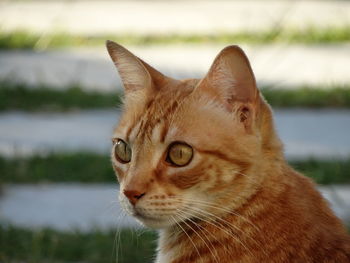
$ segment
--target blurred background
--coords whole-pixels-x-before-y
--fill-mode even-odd
[[[196,0],[164,1],[128,0],[116,1],[0,0],[0,262],[153,262],[156,233],[142,228],[122,212],[117,201],[118,186],[108,158],[111,133],[119,118],[118,107],[122,93],[120,80],[104,46],[105,40],[110,39],[121,44],[167,75],[177,78],[202,77],[219,51],[227,45],[238,44],[244,49],[250,59],[260,89],[274,109],[277,129],[285,145],[286,156],[293,167],[314,179],[336,213],[349,226],[350,219],[350,1],[278,1],[262,0],[236,1],[222,0],[214,1]]]

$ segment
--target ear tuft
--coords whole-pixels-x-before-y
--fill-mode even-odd
[[[105,45],[106,43],[107,50],[112,44],[113,46],[113,43],[117,44],[116,43],[110,40],[106,40]]]

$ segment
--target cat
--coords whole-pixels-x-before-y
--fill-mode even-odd
[[[245,53],[237,46],[228,46],[218,54],[205,77],[201,79],[176,80],[165,76],[121,46],[108,40],[106,46],[123,82],[125,94],[122,116],[113,134],[112,164],[120,184],[120,202],[124,209],[144,225],[159,230],[159,236],[156,263],[174,263],[189,262],[193,263],[262,262],[276,263],[287,262],[332,262],[341,263],[350,262],[350,239],[345,228],[316,189],[312,181],[292,169],[287,163],[284,157],[282,144],[275,131],[272,110],[258,90],[253,72]]]

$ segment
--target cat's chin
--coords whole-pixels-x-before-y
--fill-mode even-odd
[[[154,229],[164,229],[170,227],[175,224],[170,218],[168,219],[162,219],[146,217],[142,215],[138,214],[137,215],[133,215],[137,220],[139,222],[146,227]]]

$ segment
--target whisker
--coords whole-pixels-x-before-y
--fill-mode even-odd
[[[217,255],[214,255],[213,251],[212,250],[208,245],[206,241],[202,238],[200,234],[188,224],[187,225],[186,221],[181,221],[192,230],[203,242],[208,249],[211,254],[216,262],[218,263],[217,259]],[[199,227],[200,227],[199,225],[189,218],[186,220],[188,220],[195,225],[198,229],[200,231]],[[209,239],[206,237],[208,242],[212,245],[212,248],[214,248],[212,244],[211,244]],[[180,213],[179,209],[177,212]],[[206,230],[205,227],[204,229]],[[215,249],[214,250],[215,252]]]
[[[233,228],[243,234],[253,242],[265,253],[265,250],[262,248],[261,243],[260,243],[249,235],[244,231],[236,226],[230,222],[221,218],[214,214],[199,208],[186,206],[191,209],[197,209],[197,212],[206,213],[208,216],[209,219],[209,216],[213,217],[227,225],[231,228]],[[222,226],[221,222],[220,225]],[[225,227],[224,225],[223,227]]]
[[[242,242],[239,238],[232,233],[228,231],[225,227],[225,226],[218,222],[216,223],[220,224],[220,227],[210,220],[202,219],[200,219],[207,223],[219,229],[225,233],[229,236],[231,237],[239,243],[252,255],[253,255],[251,251],[247,246],[247,245]],[[195,211],[195,212],[202,213],[198,215],[207,216],[204,218],[210,219],[210,217],[208,215],[202,214],[206,211],[200,210]],[[194,207],[186,207],[191,209]]]
[[[190,207],[188,208],[192,208],[201,209],[199,210],[203,213],[209,214],[208,215],[213,217],[230,226],[236,230],[244,234],[246,234],[246,232],[241,229],[230,222],[212,213],[211,213],[208,211],[195,207]]]
[[[243,234],[245,234],[247,238],[248,238],[252,241],[261,249],[264,254],[266,254],[265,250],[263,249],[262,244],[257,241],[249,235],[248,234],[246,231],[244,231],[233,224],[214,214],[199,208],[196,209],[200,209],[203,214],[204,212],[209,215],[216,218],[222,222],[229,225],[230,227],[235,229],[242,233]],[[255,227],[253,228],[260,232],[260,228],[259,230],[250,220],[246,219],[245,221],[249,222],[251,226]],[[189,205],[187,205],[187,207],[192,209],[195,207],[189,207]],[[213,206],[214,208],[219,209],[220,207]],[[202,204],[205,208],[206,204]],[[205,203],[208,203],[204,201],[202,201]],[[245,219],[242,215],[241,217],[242,217]],[[237,215],[239,216],[238,213]],[[200,203],[199,201],[198,203]],[[211,205],[210,207],[212,207]]]
[[[187,218],[187,220],[194,224],[201,232],[204,231],[214,238],[214,240],[216,240],[221,244],[223,248],[227,251],[227,247],[219,240],[218,241],[217,236],[214,235],[204,227],[199,224],[195,222],[190,218]],[[211,246],[215,252],[215,256],[214,254],[208,246],[207,246],[209,250],[213,256],[216,262],[218,262],[217,259],[217,252],[215,248],[207,236],[205,236]],[[186,215],[187,214],[187,217],[193,217],[201,220],[203,219],[199,217],[190,213],[186,213],[188,212],[186,211],[182,211],[180,212]],[[201,230],[199,229],[200,227],[201,229]],[[203,221],[205,221],[204,219]]]
[[[192,239],[189,235],[181,225],[181,224],[177,222],[175,218],[172,215],[171,217],[177,226],[179,226],[181,229],[189,239],[192,244],[194,247],[197,253],[201,260],[202,263],[203,261],[203,260],[200,254],[198,249]]]
[[[236,171],[234,172],[237,174],[239,174],[244,176],[248,176],[249,175]]]
[[[212,202],[202,201],[204,200],[190,199],[178,198],[174,197],[176,200],[181,201],[187,201],[191,203],[191,204],[196,203],[201,205],[204,206],[216,209],[236,216],[240,218],[248,223],[253,227],[259,232],[260,232],[260,229],[250,220],[234,211],[223,208],[216,205]]]
[[[117,263],[119,260],[119,253],[121,250],[121,229],[120,227],[116,227],[116,233],[114,239],[114,243],[112,255],[113,254],[115,250],[115,262]],[[118,221],[122,218],[121,217],[125,218],[126,214],[122,211],[123,212],[119,214],[117,218],[117,222]]]

